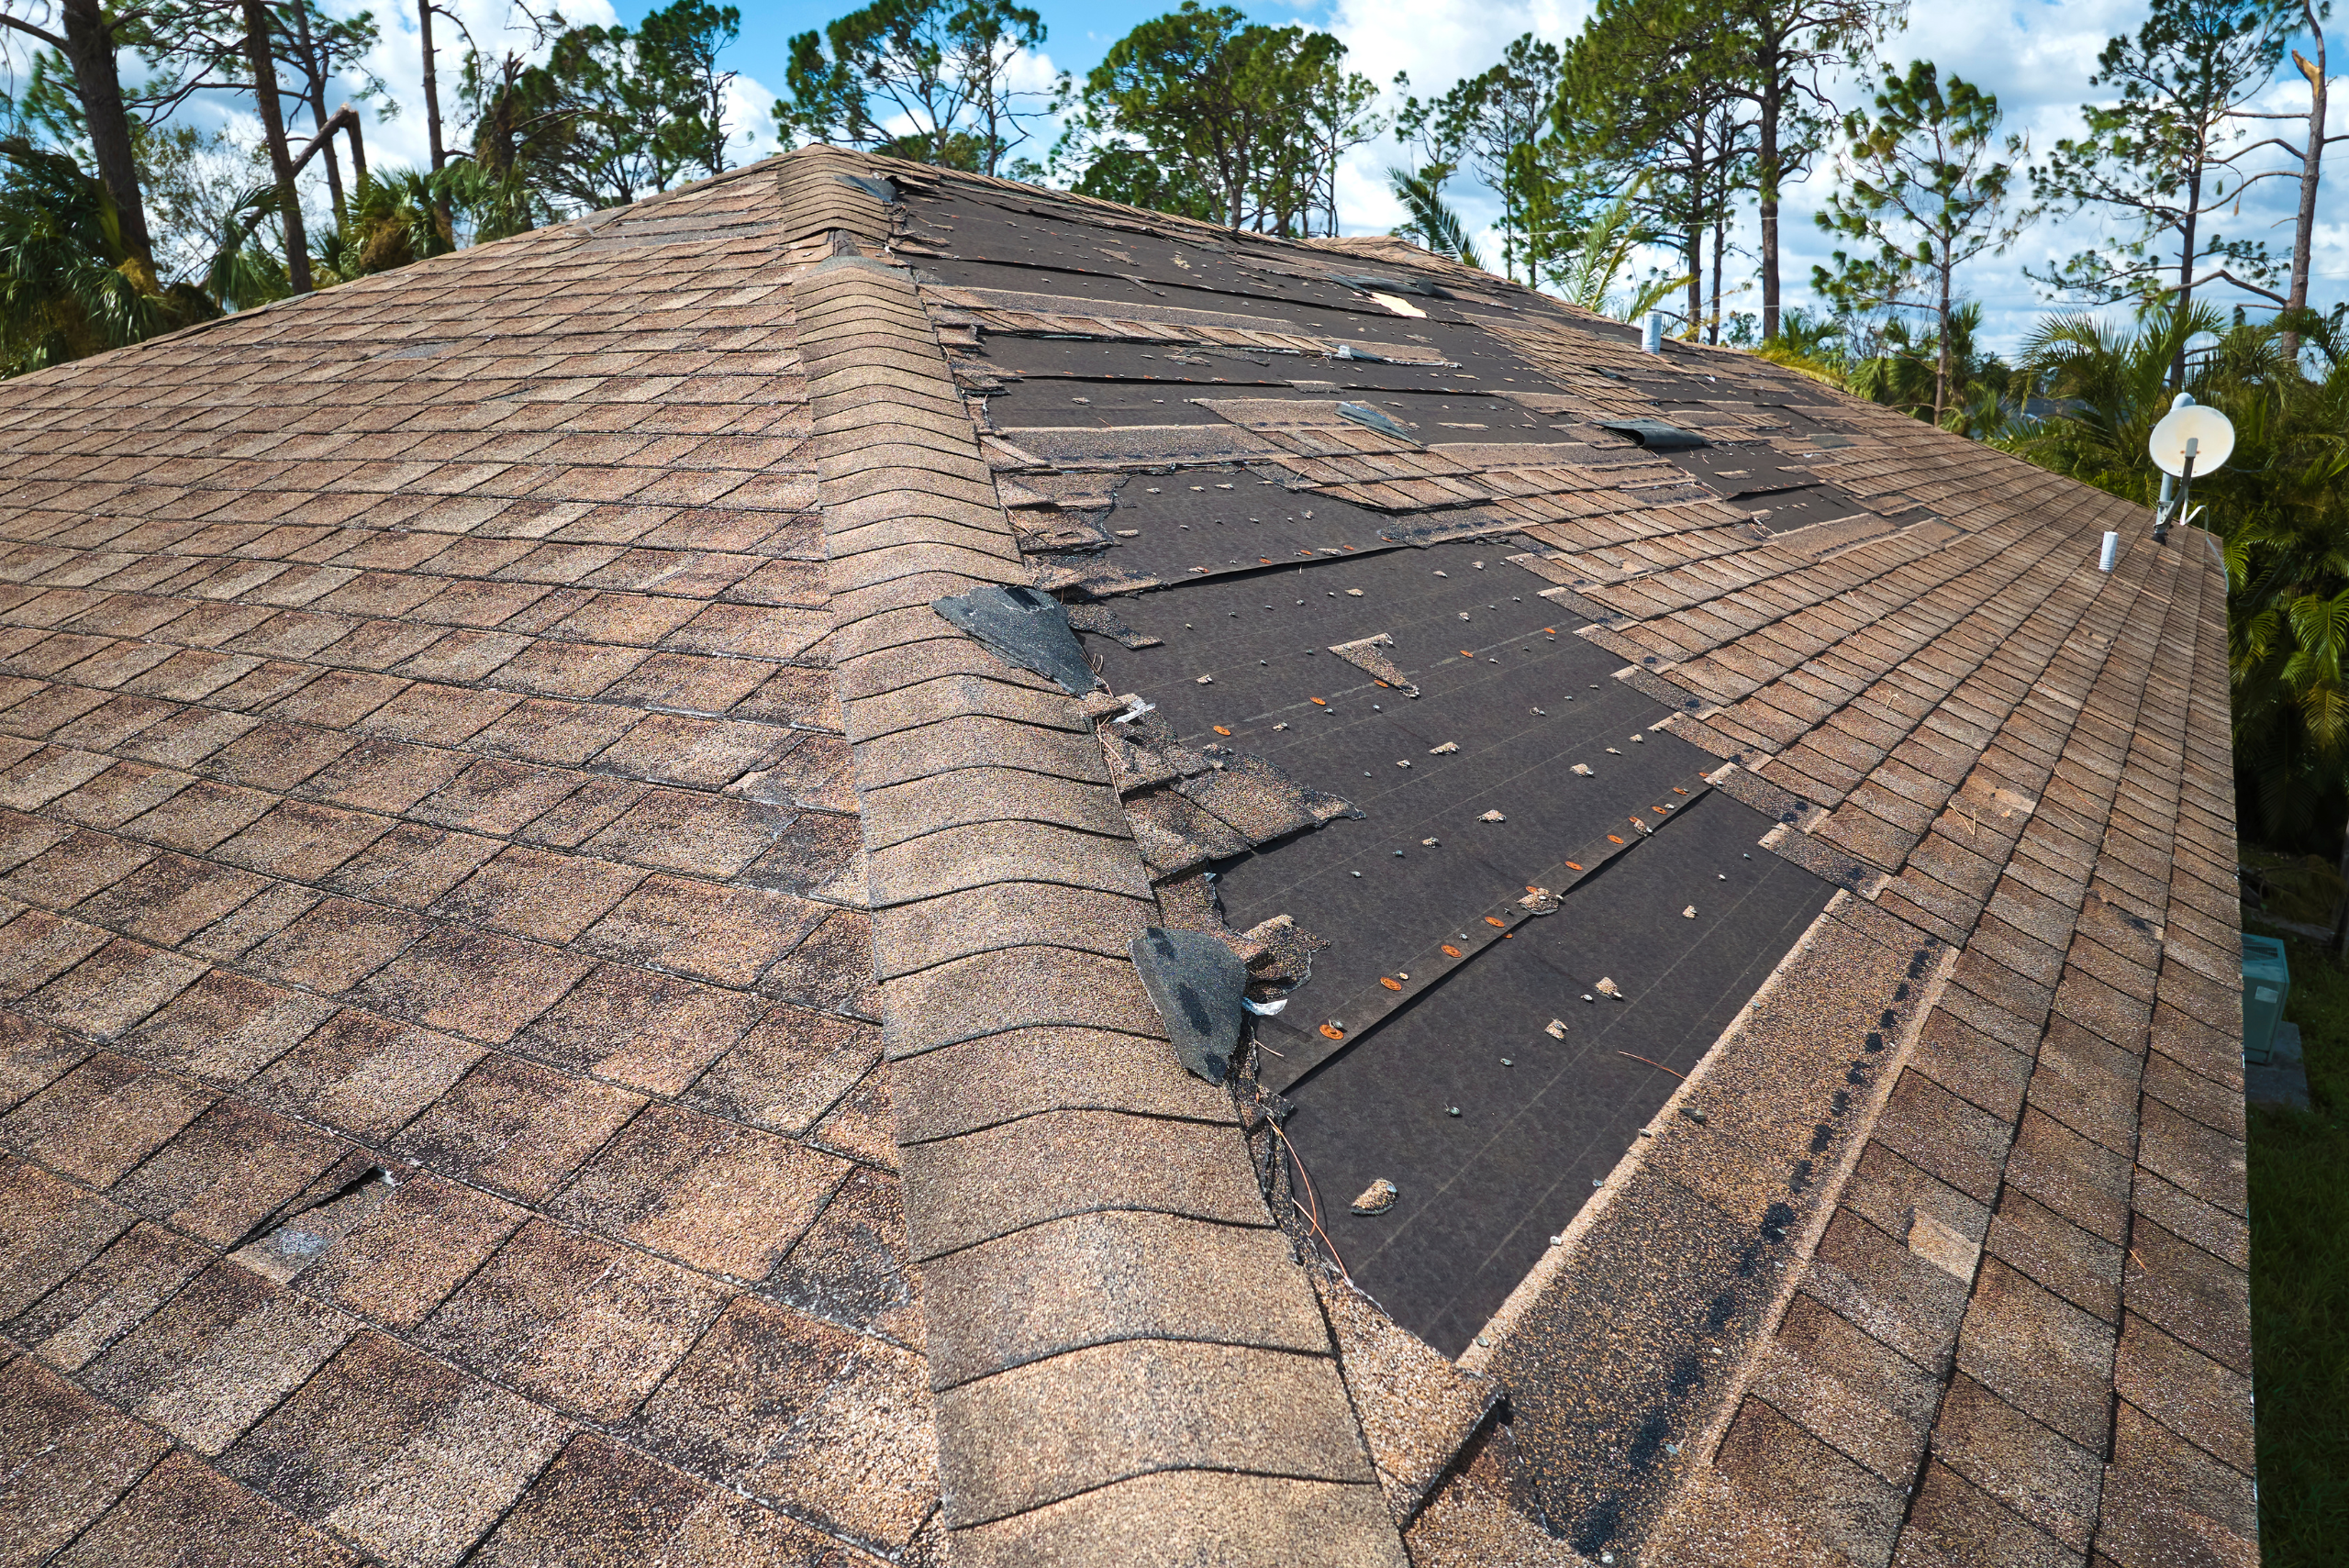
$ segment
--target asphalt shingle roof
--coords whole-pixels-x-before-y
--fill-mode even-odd
[[[0,1184],[14,1221],[0,1236],[0,1537],[12,1562],[161,1562],[199,1541],[239,1562],[527,1563],[2232,1563],[2255,1560],[2232,823],[2221,567],[2199,531],[2154,546],[2133,507],[1739,354],[1667,345],[1390,241],[1278,242],[995,181],[816,150],[660,198],[0,385]],[[1183,1073],[1126,951],[1152,923],[1223,934],[1264,996],[1295,991],[1237,1095]],[[984,584],[1044,585],[1069,602],[1109,689],[1076,699],[953,628],[930,604]],[[1515,1047],[1604,966],[1626,986],[1487,1108],[1446,1063]],[[1356,1171],[1410,1152],[1469,1173],[1442,1207],[1416,1176],[1386,1217],[1341,1216]],[[1719,851],[1750,917],[1709,925],[1661,884]],[[1405,1056],[1469,1103],[1424,1130],[1390,1101]],[[1491,930],[1436,960],[1408,923],[1492,909]],[[1368,854],[1417,880],[1385,895],[1345,873]],[[1698,433],[1702,448],[1642,450],[1637,420]],[[1394,736],[1441,721],[1462,744],[1397,752]],[[1463,840],[1486,792],[1513,836]]]

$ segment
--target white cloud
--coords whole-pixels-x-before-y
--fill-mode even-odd
[[[1923,58],[1998,95],[2010,129],[2025,133],[2035,154],[2082,129],[2077,106],[2100,95],[2088,83],[2106,40],[2143,20],[2140,0],[2011,0],[1996,12],[1966,5],[1918,5],[1903,30],[1884,41],[1882,58],[1898,64]],[[1408,70],[1415,93],[1423,98],[1497,61],[1509,41],[1528,31],[1559,43],[1578,28],[1590,7],[1582,0],[1427,0],[1403,6],[1387,0],[1327,0],[1324,24],[1349,45],[1349,65],[1385,85],[1397,70]],[[1977,260],[1965,282],[1985,306],[1987,338],[2009,350],[2054,306],[2022,272],[2025,265],[2041,271],[2078,251],[2110,245],[2117,236],[2107,214],[2056,214],[2040,217],[2007,255]],[[1781,228],[1781,273],[1788,304],[1809,304],[1809,270],[1829,261],[1835,245],[1812,221],[1832,182],[1831,160],[1788,188]],[[1386,187],[1384,169],[1404,159],[1390,139],[1350,154],[1340,182],[1341,225],[1347,232],[1385,232],[1402,216]],[[2349,202],[2341,194],[2349,166],[2329,172],[2318,229],[2313,301],[2326,305],[2349,295]],[[2224,232],[2267,239],[2277,251],[2288,254],[2297,182],[2277,179],[2255,188],[2221,220]],[[1457,182],[1448,193],[1497,265],[1498,202],[1488,192]],[[2308,89],[2288,68],[2259,106],[2280,111],[2307,105]],[[1751,276],[1755,237],[1750,205],[1735,239],[1749,254],[1731,262]],[[1833,98],[1845,106],[1865,101],[1864,83],[1853,74],[1832,84]],[[1758,308],[1757,290],[1734,307]]]

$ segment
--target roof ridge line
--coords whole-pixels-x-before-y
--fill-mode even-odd
[[[974,1214],[1027,1221],[994,1240],[1019,1266],[981,1280],[927,1258],[918,1265],[931,1338],[968,1348],[951,1388],[933,1381],[943,1513],[957,1560],[971,1564],[1186,1562],[1211,1543],[1222,1561],[1244,1539],[1248,1562],[1284,1562],[1309,1535],[1344,1561],[1403,1568],[1407,1562],[1307,1274],[1285,1243],[1263,1244],[1271,1222],[1230,1093],[1185,1075],[1164,1038],[1129,961],[1055,945],[1050,900],[1028,916],[1021,945],[1003,949],[993,930],[939,936],[913,902],[873,910],[877,971],[919,948],[921,972],[881,983],[901,1138],[915,1103],[994,1097],[985,1128],[918,1139],[901,1178],[910,1229],[940,1238],[972,1229]],[[910,804],[899,786],[893,816],[954,820],[963,774],[1010,764],[1097,787],[1115,812],[1106,760],[1073,698],[1009,664],[964,683],[934,683],[927,651],[971,645],[930,604],[985,584],[1024,587],[1031,579],[990,475],[986,498],[929,496],[900,517],[856,523],[858,550],[840,553],[841,517],[824,506],[836,644],[859,678],[842,699],[858,793],[922,781]],[[893,212],[868,186],[831,177],[840,162],[890,169],[878,161],[800,154],[778,173],[787,233],[800,241],[828,235],[831,257],[792,276],[816,421],[836,418],[835,450],[876,449],[844,500],[870,494],[908,424],[985,460],[910,274],[885,255]],[[1025,1028],[1044,1022],[1076,1031],[1121,1030],[1118,1071],[1143,1085],[1110,1084],[1099,1097],[1133,1136],[1074,1138],[1053,1083],[1024,1074],[1017,1053],[992,1072],[974,1071]],[[1194,1242],[1173,1260],[1069,1245],[1067,1216],[1152,1190],[1182,1195],[1197,1218]],[[1138,849],[1125,864],[1073,870],[1064,891],[1070,930],[1098,924],[1098,906],[1074,907],[1086,888],[1116,894],[1149,881]],[[921,684],[937,707],[917,732],[871,735],[854,713]],[[1273,1352],[1224,1318],[1310,1313],[1315,1351]],[[996,824],[1008,857],[1052,853],[1063,826],[1037,815]],[[1155,1301],[1126,1282],[1166,1270],[1201,1284]],[[930,394],[918,407],[869,396],[870,370],[885,368],[893,385]],[[837,461],[821,465],[819,505],[852,488]],[[990,686],[1018,698],[1029,717],[1008,719],[984,697]],[[1307,1517],[1297,1477],[1321,1484]],[[1235,1484],[1256,1492],[1245,1508],[1229,1507]],[[1163,1114],[1171,1103],[1203,1119],[1186,1125]],[[860,300],[875,309],[818,309]],[[984,716],[985,740],[963,733]]]

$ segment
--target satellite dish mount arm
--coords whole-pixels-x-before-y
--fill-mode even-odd
[[[2176,492],[2176,509],[2182,518],[2190,516],[2190,488],[2199,443],[2197,438],[2189,437],[2186,439],[2181,473],[2174,478],[2165,474],[2153,534],[2154,540],[2158,543],[2165,540],[2171,524],[2173,488]]]

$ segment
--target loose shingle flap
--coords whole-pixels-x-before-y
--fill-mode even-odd
[[[1242,999],[1248,976],[1243,963],[1227,944],[1208,933],[1153,927],[1130,940],[1130,951],[1147,994],[1165,1021],[1176,1054],[1187,1071],[1210,1083],[1220,1084],[1228,1078],[1244,1019]]]
[[[1415,277],[1366,274],[1337,276],[1334,281],[1364,292],[1375,291],[1400,294],[1410,294],[1442,299],[1453,297],[1449,292],[1431,282]]]
[[[861,190],[885,203],[896,203],[898,198],[896,188],[886,177],[852,174],[842,172],[834,176],[841,183]]]
[[[1374,406],[1352,402],[1341,402],[1336,410],[1342,417],[1396,439],[1418,444],[1409,428]]]
[[[1083,695],[1098,684],[1069,622],[1066,609],[1053,597],[1030,587],[986,584],[962,595],[933,600],[933,608],[954,626],[974,637],[1008,662],[1050,678],[1073,695]]]
[[[1600,428],[1628,437],[1646,450],[1689,450],[1705,447],[1709,444],[1702,436],[1662,421],[1648,419],[1598,421]]]

